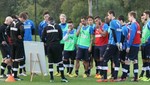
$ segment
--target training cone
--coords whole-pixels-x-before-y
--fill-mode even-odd
[[[7,79],[6,78],[5,82],[15,82],[16,81],[12,75],[9,75]]]

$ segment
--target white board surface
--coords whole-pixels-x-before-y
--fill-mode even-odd
[[[37,62],[34,66],[34,61],[37,61],[38,60],[37,53],[39,56],[39,58],[42,69],[43,74],[46,75],[47,73],[47,72],[46,68],[47,70],[46,65],[46,58],[44,48],[44,43],[43,42],[29,41],[24,41],[24,45],[26,60],[26,65],[27,71],[31,72],[30,69],[32,67],[33,70],[31,71],[35,73],[41,73],[40,67],[38,63]],[[31,65],[32,65],[31,67],[30,65],[31,61],[29,60],[31,60],[30,55],[31,53],[32,55],[32,61],[33,61]]]

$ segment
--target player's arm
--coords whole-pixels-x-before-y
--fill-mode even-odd
[[[103,29],[103,31],[100,31],[100,32],[103,37],[107,37],[105,36],[109,33],[107,31],[108,29],[108,25],[104,24]]]
[[[32,35],[36,34],[35,33],[35,25],[33,21],[31,21],[31,27]]]
[[[81,22],[77,30],[76,35],[78,37],[80,33],[80,31],[82,27],[82,23]]]
[[[94,39],[94,31],[92,27],[90,29],[90,43],[89,52],[91,52]]]
[[[57,25],[58,30],[59,34],[59,39],[62,40],[63,34],[63,33],[61,29],[60,25]]]
[[[42,33],[41,40],[42,38],[42,42],[46,43],[46,39],[45,39],[47,34],[46,33],[46,27],[45,27]]]
[[[127,48],[128,47],[129,49],[132,44],[135,37],[136,32],[137,28],[136,24],[131,24],[131,28],[129,29],[131,29],[130,36],[128,44]]]

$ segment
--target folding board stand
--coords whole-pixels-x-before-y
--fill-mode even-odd
[[[31,52],[30,54],[30,75],[31,73],[30,81],[34,80],[33,79],[34,74],[35,72],[34,71],[36,64],[39,64],[40,70],[42,74],[43,79],[44,77],[41,64],[38,52],[36,56],[35,55],[36,60],[32,60],[32,56],[33,57]],[[33,66],[33,67],[32,68],[32,66]]]

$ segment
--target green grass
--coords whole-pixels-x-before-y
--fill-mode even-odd
[[[123,82],[111,82],[101,83],[97,83],[95,77],[94,79],[95,71],[95,66],[92,70],[92,76],[88,78],[83,79],[82,76],[84,70],[83,69],[82,62],[81,65],[79,72],[80,76],[76,78],[68,78],[68,77],[66,78],[70,81],[67,83],[61,83],[60,81],[60,77],[55,77],[55,79],[54,83],[50,83],[49,80],[49,76],[44,77],[44,80],[40,74],[36,76],[35,75],[32,82],[30,82],[30,75],[28,71],[28,76],[26,77],[20,77],[25,80],[22,81],[18,81],[13,83],[3,82],[5,81],[0,81],[0,85],[11,85],[9,84],[14,85],[149,85],[149,82],[141,82],[143,81],[135,82],[130,82],[130,80],[131,78],[128,79],[127,81]],[[139,51],[139,74],[141,71],[142,64],[141,61],[141,56]],[[133,69],[132,71],[133,66],[131,64],[131,72],[130,77],[131,77],[133,77]],[[122,72],[120,68],[119,72],[119,76],[120,76]],[[1,60],[1,53],[0,55],[0,62]],[[40,39],[38,38],[37,38],[38,40]],[[65,72],[66,74],[66,71]]]
[[[88,78],[83,79],[82,76],[82,74],[84,70],[83,71],[83,67],[81,64],[80,70],[79,72],[80,76],[76,78],[69,78],[67,77],[69,81],[69,83],[61,83],[60,81],[60,77],[55,77],[55,79],[54,83],[50,83],[49,80],[49,76],[47,76],[43,78],[42,77],[40,74],[36,76],[35,75],[32,82],[30,82],[30,77],[29,72],[27,77],[20,77],[25,80],[21,81],[18,81],[13,83],[3,82],[5,81],[0,81],[0,85],[11,85],[9,84],[14,85],[30,85],[28,84],[33,85],[42,85],[40,84],[45,85],[50,85],[48,84],[55,85],[93,85],[91,84],[96,85],[100,85],[98,84],[105,85],[142,85],[140,84],[145,85],[149,85],[149,82],[141,82],[143,81],[135,82],[130,82],[130,79],[126,80],[128,81],[122,82],[115,82],[111,83],[113,82],[101,83],[97,83],[95,77],[94,79],[95,70],[95,66],[92,70],[92,76]],[[141,61],[141,57],[139,53],[139,68],[141,71],[141,64],[142,66]],[[133,76],[132,65],[131,67],[131,76],[130,74],[131,78]],[[120,76],[121,74],[121,70],[120,68],[119,75]],[[139,72],[140,74],[140,71]]]

